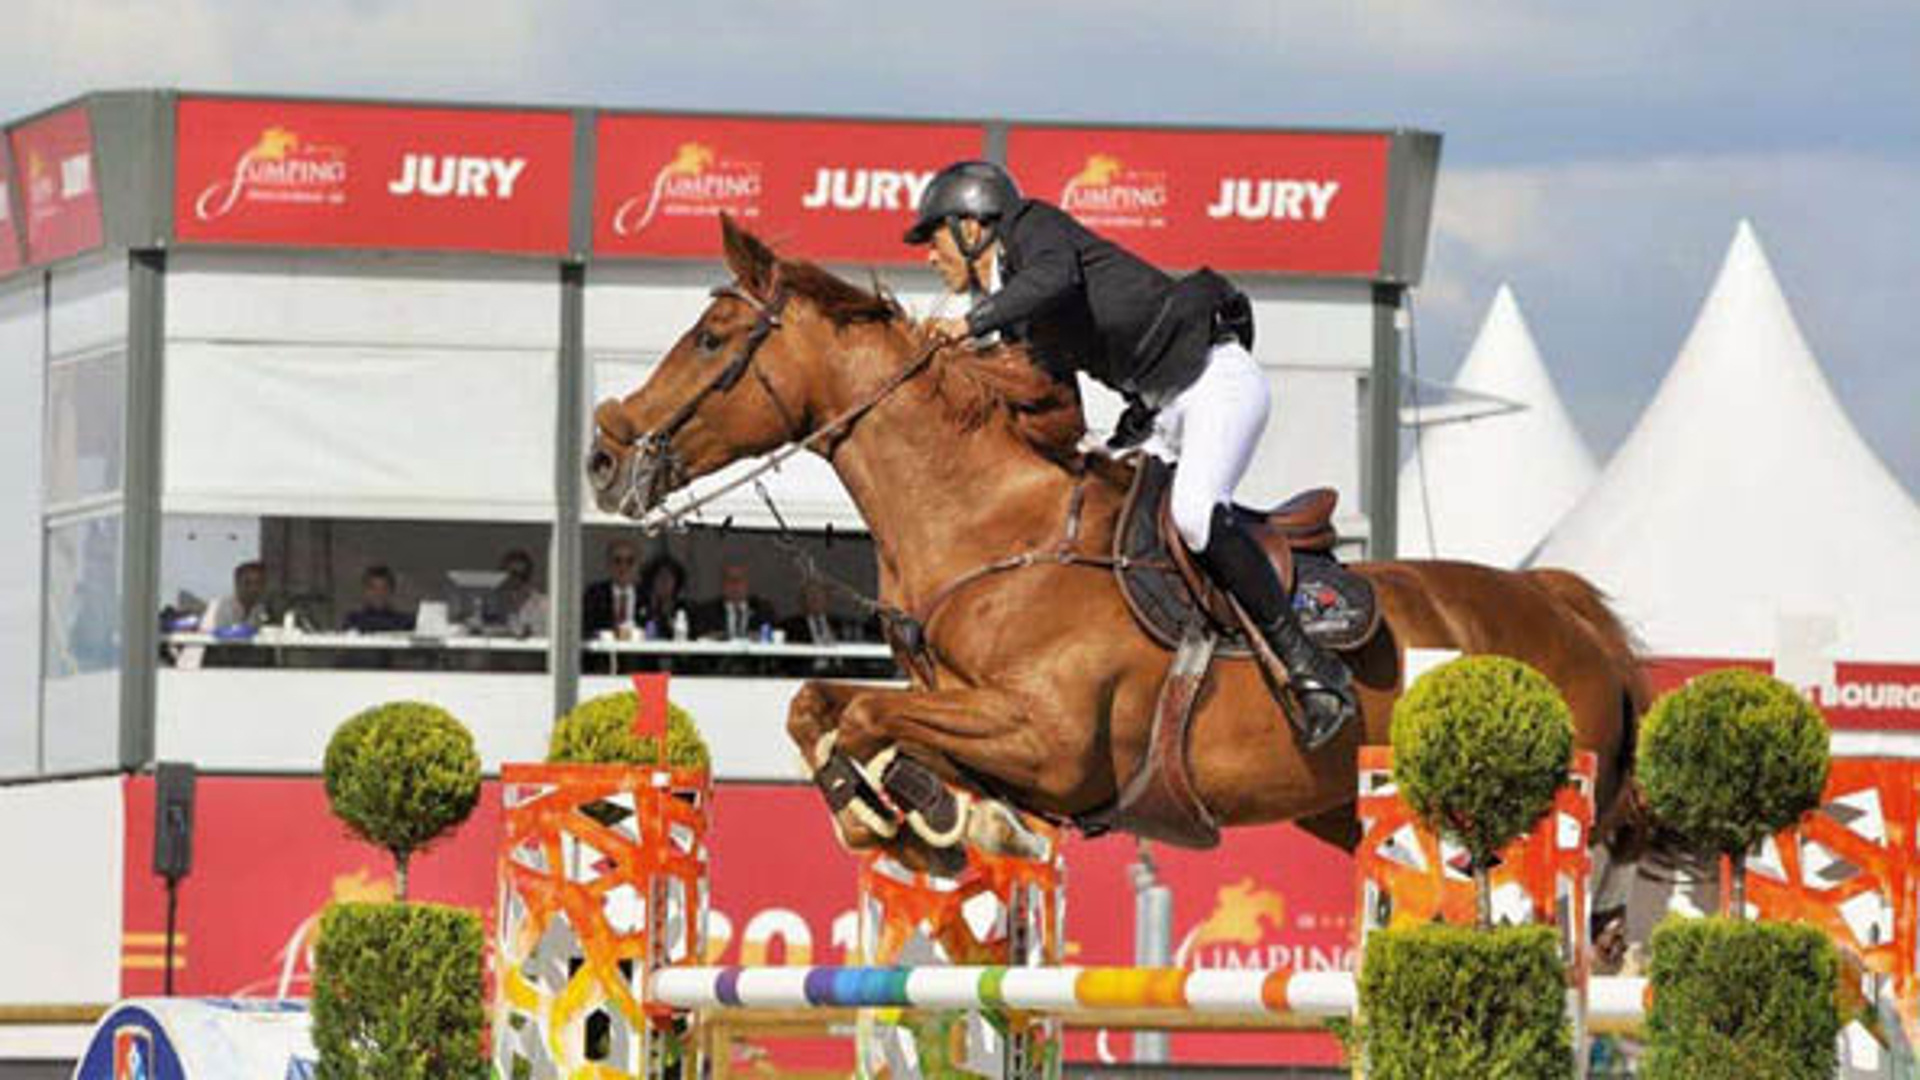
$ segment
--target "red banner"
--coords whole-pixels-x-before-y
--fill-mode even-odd
[[[1836,663],[1831,683],[1800,688],[1821,710],[1834,730],[1920,732],[1920,664]],[[1646,668],[1656,693],[1664,693],[1709,670],[1724,667],[1741,667],[1771,672],[1771,661],[1660,657],[1646,660]]]
[[[11,150],[20,177],[27,263],[44,263],[84,252],[100,245],[103,237],[101,210],[94,170],[93,149],[89,117],[84,107],[77,106],[31,121],[11,131]]]
[[[310,990],[312,936],[323,907],[333,900],[393,898],[392,859],[350,836],[329,811],[320,779],[201,776],[197,788],[193,871],[180,885],[175,992],[192,995],[306,995]],[[845,964],[855,941],[856,862],[839,848],[816,792],[798,786],[728,784],[719,789],[713,829],[712,962],[736,964]],[[1173,888],[1175,961],[1192,967],[1352,967],[1352,866],[1348,857],[1289,828],[1232,831],[1220,850],[1208,853],[1158,851],[1161,875]],[[1079,963],[1132,962],[1132,842],[1111,839],[1069,844],[1068,960]],[[164,964],[165,893],[162,880],[150,872],[155,790],[150,776],[128,780],[122,994],[158,993]],[[411,863],[412,896],[490,912],[494,902],[500,825],[500,786],[489,782],[472,820]],[[1326,1035],[1175,1035],[1176,1061],[1332,1063],[1338,1052]],[[1126,1036],[1073,1035],[1068,1049],[1077,1060],[1127,1055]],[[781,1051],[793,1064],[820,1064],[823,1044],[803,1039]],[[824,1048],[829,1057],[845,1053],[837,1042]]]
[[[799,121],[609,115],[598,120],[593,249],[600,256],[713,257],[718,249],[717,215],[726,212],[781,249],[815,261],[919,262],[924,253],[901,242],[922,190],[935,171],[956,160],[980,157],[985,133],[975,125]]]
[[[186,98],[177,106],[175,222],[180,241],[557,254],[568,250],[574,125],[567,113]]]
[[[1008,163],[1026,195],[1058,204],[1092,228],[1151,261],[1173,267],[1209,265],[1217,269],[1371,278],[1380,270],[1387,205],[1388,136],[1017,127],[1009,133]]]
[[[17,269],[22,265],[18,231],[15,225],[15,205],[11,181],[14,174],[7,139],[0,137],[0,277]]]

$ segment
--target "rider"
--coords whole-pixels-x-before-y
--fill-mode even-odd
[[[1228,281],[1207,269],[1177,281],[1045,202],[1022,197],[1008,172],[989,162],[964,160],[937,173],[923,193],[907,243],[930,244],[929,261],[953,292],[968,291],[975,300],[964,318],[936,319],[937,328],[956,338],[995,335],[1025,342],[1039,363],[1063,381],[1081,370],[1127,397],[1128,409],[1115,433],[1115,446],[1131,445],[1153,431],[1181,458],[1172,483],[1171,513],[1181,538],[1211,575],[1225,586],[1253,620],[1285,668],[1300,710],[1286,710],[1310,748],[1329,740],[1356,712],[1350,676],[1343,664],[1307,638],[1264,551],[1231,509],[1232,492],[1246,470],[1271,410],[1266,379],[1249,352],[1253,331],[1250,304]]]

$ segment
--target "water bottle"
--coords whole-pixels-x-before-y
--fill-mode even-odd
[[[672,636],[675,641],[686,641],[690,635],[690,629],[687,615],[685,609],[680,608],[675,610],[672,621]]]

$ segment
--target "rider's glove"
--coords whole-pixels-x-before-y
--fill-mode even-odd
[[[1138,400],[1131,400],[1105,444],[1110,451],[1117,452],[1132,448],[1144,442],[1153,432],[1156,411]]]

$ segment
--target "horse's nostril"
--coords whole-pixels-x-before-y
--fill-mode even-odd
[[[612,454],[603,449],[596,448],[589,454],[586,465],[589,476],[597,485],[604,486],[612,477],[615,471],[615,463]]]

